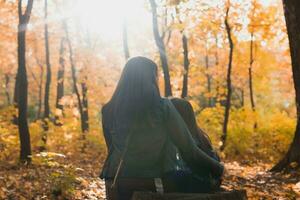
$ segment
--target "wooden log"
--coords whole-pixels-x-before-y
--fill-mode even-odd
[[[231,191],[227,191],[208,194],[206,193],[171,193],[161,194],[150,192],[135,192],[133,195],[132,200],[245,200],[247,199],[247,195],[245,190],[235,190]]]

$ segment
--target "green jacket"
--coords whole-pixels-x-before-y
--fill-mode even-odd
[[[100,178],[114,178],[121,158],[126,145],[126,139],[130,132],[131,135],[127,150],[119,177],[134,178],[151,178],[160,177],[166,172],[179,169],[182,162],[185,162],[195,174],[203,175],[203,171],[208,171],[216,177],[220,177],[222,175],[224,168],[219,162],[210,157],[200,149],[198,148],[189,131],[185,123],[176,109],[169,99],[162,98],[159,106],[152,111],[154,116],[153,123],[148,123],[146,119],[140,119],[129,132],[128,125],[120,123],[117,126],[107,120],[108,112],[105,105],[102,110],[102,122],[104,135],[108,149],[108,155],[104,164]],[[180,154],[178,157],[178,150]]]

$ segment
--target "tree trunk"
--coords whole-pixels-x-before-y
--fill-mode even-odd
[[[250,49],[250,54],[249,71],[249,87],[250,95],[251,107],[254,112],[255,112],[255,105],[253,91],[253,87],[252,72],[252,68],[254,60],[253,55],[253,32],[251,32]]]
[[[87,80],[87,76],[85,76],[84,79],[81,84],[82,92],[82,105],[83,109],[82,114],[82,119],[83,125],[82,123],[83,129],[82,127],[83,132],[88,132],[89,130],[89,122],[88,124],[89,120],[88,107],[88,93]]]
[[[270,171],[280,171],[284,169],[288,169],[291,163],[297,163],[300,167],[300,149],[299,151],[300,145],[300,58],[300,1],[296,0],[283,0],[283,4],[286,23],[290,49],[293,77],[296,98],[297,120],[297,124],[294,138],[291,144],[287,153],[282,160],[277,163]]]
[[[45,16],[44,17],[45,22],[44,29],[45,45],[45,49],[46,67],[46,78],[44,102],[44,117],[45,119],[49,118],[50,111],[49,102],[49,98],[51,79],[51,71],[50,56],[49,43],[48,24],[47,19],[48,21],[48,2],[49,1],[45,0],[44,11]]]
[[[18,101],[17,99],[18,105],[18,125],[20,141],[20,160],[23,162],[31,162],[31,152],[30,135],[27,118],[27,112],[28,90],[28,84],[26,66],[26,32],[27,26],[29,21],[33,3],[33,0],[28,0],[28,1],[24,15],[22,9],[22,0],[18,0],[18,13],[19,17],[18,34],[17,38],[18,44],[18,60],[17,83],[17,93]]]
[[[215,66],[218,66],[219,65],[219,61],[218,48],[218,38],[216,34],[215,37],[215,43],[216,47],[215,54]]]
[[[130,56],[129,48],[128,46],[128,42],[127,27],[127,23],[125,19],[123,23],[123,28],[122,32],[123,36],[123,47],[125,59],[128,60]]]
[[[223,129],[222,130],[223,134],[221,138],[222,144],[220,148],[221,151],[223,151],[225,147],[226,143],[228,127],[229,117],[230,113],[231,101],[232,92],[231,77],[232,66],[233,50],[234,47],[232,38],[231,33],[231,28],[228,22],[228,17],[230,5],[228,5],[228,7],[226,11],[225,22],[225,26],[229,43],[229,47],[230,49],[229,53],[229,57],[227,73],[227,90],[226,101],[224,117]]]
[[[168,62],[167,58],[165,45],[161,36],[160,35],[158,27],[158,23],[157,18],[158,18],[157,13],[157,7],[155,1],[156,0],[149,0],[150,2],[152,13],[153,31],[155,42],[157,47],[159,51],[160,58],[163,71],[164,75],[165,89],[165,96],[172,96],[172,92],[170,80],[169,69]]]
[[[83,106],[80,95],[77,85],[76,68],[75,63],[73,57],[73,51],[71,42],[69,36],[67,24],[64,20],[63,24],[65,31],[66,35],[66,39],[68,47],[69,53],[69,58],[71,67],[71,71],[73,83],[73,89],[77,99],[78,103],[79,110],[81,121],[81,130],[84,135],[88,130],[88,126],[85,125],[89,122],[84,120],[87,120],[82,116],[84,115]]]
[[[244,89],[241,89],[241,106],[244,107],[245,103],[244,93]]]
[[[44,67],[40,60],[39,61],[38,54],[38,45],[36,40],[35,39],[34,47],[33,52],[34,50],[34,55],[35,61],[40,70],[39,76],[39,80],[36,80],[38,87],[38,108],[36,117],[37,119],[41,119],[42,108],[43,88],[44,69]]]
[[[14,125],[18,125],[18,118],[17,114],[18,106],[18,102],[19,96],[18,98],[19,92],[19,85],[18,74],[16,74],[15,79],[14,93],[13,96],[14,94],[13,99],[13,105],[15,109],[14,113],[13,114],[12,122]]]
[[[11,101],[9,89],[10,78],[9,74],[5,74],[5,93],[7,101],[7,105],[10,105],[11,103]]]
[[[189,64],[190,64],[188,54],[188,40],[185,34],[183,32],[182,34],[182,43],[183,47],[184,63],[184,70],[183,81],[183,85],[181,97],[183,98],[187,97],[188,93],[188,80]]]
[[[82,146],[81,151],[84,152],[86,148],[86,142],[85,144],[86,134],[89,130],[89,121],[88,104],[88,92],[87,81],[87,77],[86,75],[81,83],[82,95],[82,107],[81,122],[82,136],[83,143]]]
[[[38,62],[38,64],[40,68],[40,78],[39,85],[38,100],[38,104],[37,119],[41,119],[42,107],[42,99],[43,83],[44,73],[44,69],[42,64]]]
[[[64,82],[65,64],[65,46],[64,48],[65,42],[65,38],[62,38],[61,41],[60,50],[59,59],[59,63],[60,65],[57,74],[57,89],[56,104],[56,108],[62,110],[63,110],[63,106],[60,102],[64,95]]]
[[[15,80],[15,85],[14,90],[13,103],[16,108],[19,106],[17,106],[18,104],[18,98],[19,100],[18,93],[19,95],[18,88],[19,90],[18,85],[18,76],[16,73]]]
[[[252,30],[251,34],[250,47],[250,54],[249,67],[248,71],[249,77],[249,85],[250,97],[251,107],[254,114],[256,111],[254,98],[253,85],[253,77],[252,68],[254,60],[253,51],[253,38],[254,34]],[[257,122],[255,119],[254,125],[254,129],[258,128],[257,127]]]
[[[211,107],[212,107],[211,91],[211,77],[209,71],[209,61],[208,48],[206,43],[206,49],[205,62],[206,70],[207,86],[207,91],[209,95],[208,98],[208,106]]]
[[[66,39],[63,37],[61,40],[59,58],[59,63],[60,65],[57,74],[57,87],[56,104],[56,108],[61,115],[63,112],[63,106],[61,101],[64,95],[64,82],[65,64],[65,45]],[[59,115],[60,114],[56,113],[55,118],[55,124],[58,125],[62,125],[59,121]]]
[[[215,43],[216,47],[215,52],[215,66],[216,68],[219,64],[219,60],[218,47],[218,37],[216,33],[215,38]],[[217,78],[215,82],[216,86],[216,92],[215,99],[215,103],[218,102],[219,102],[219,98],[220,94],[219,89],[220,91],[220,84],[218,80],[217,82]]]
[[[45,148],[47,141],[47,132],[49,128],[49,120],[50,110],[49,101],[51,78],[51,71],[50,56],[49,43],[48,24],[47,19],[48,21],[48,0],[45,0],[44,5],[44,22],[45,20],[44,29],[45,48],[46,72],[46,80],[44,98],[44,110],[43,123],[43,127],[44,131],[42,135],[42,141],[43,143],[40,150],[42,151],[46,149]]]

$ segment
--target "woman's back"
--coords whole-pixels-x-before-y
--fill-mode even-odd
[[[197,147],[183,120],[171,102],[167,99],[161,98],[160,104],[155,109],[151,110],[151,118],[147,117],[137,119],[130,128],[125,118],[123,123],[114,124],[106,119],[109,119],[109,113],[104,107],[102,112],[103,116],[103,123],[104,133],[108,148],[109,154],[102,171],[101,177],[106,178],[113,178],[116,173],[123,152],[126,152],[123,165],[119,177],[138,177],[143,178],[152,177],[161,177],[164,172],[174,170],[181,161],[176,156],[179,149],[181,156],[190,167],[200,173],[205,169],[221,176],[223,168],[218,162],[213,160]]]
[[[178,160],[176,156],[178,152],[190,168],[196,173],[201,174],[202,170],[207,170],[216,176],[221,176],[223,171],[223,166],[218,162],[212,159],[197,146],[190,133],[186,125],[170,100],[161,98],[158,86],[157,71],[157,65],[152,61],[143,57],[136,57],[129,60],[123,69],[122,74],[115,91],[111,99],[102,109],[102,119],[103,131],[108,149],[108,155],[103,168],[101,175],[106,181],[106,186],[113,188],[117,185],[125,192],[127,197],[143,183],[150,183],[147,188],[153,191],[153,182],[154,178],[162,178],[165,172],[172,171],[176,168]],[[131,183],[133,178],[135,183],[130,189],[126,188],[126,184]]]
[[[103,114],[103,126],[106,139],[108,142],[110,156],[106,162],[102,176],[111,178],[115,175],[116,169],[122,155],[122,152],[127,151],[124,164],[119,177],[159,177],[161,172],[164,148],[167,138],[165,127],[163,121],[164,117],[163,104],[163,99],[160,105],[151,112],[150,118],[143,118],[137,119],[130,128],[126,118],[117,124],[107,121],[106,120],[109,114],[104,107],[102,112]]]

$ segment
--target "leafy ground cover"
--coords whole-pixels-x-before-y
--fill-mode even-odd
[[[88,151],[80,154],[72,154],[66,155],[51,153],[35,156],[31,165],[26,166],[15,163],[1,162],[0,169],[0,199],[81,199],[105,199],[105,189],[103,181],[98,178],[105,154],[103,151]],[[260,163],[249,165],[241,165],[237,162],[227,162],[226,167],[228,172],[224,179],[222,187],[226,189],[246,189],[249,199],[297,199],[300,195],[300,171],[294,171],[288,174],[280,173],[272,174],[267,171],[272,165]]]

